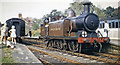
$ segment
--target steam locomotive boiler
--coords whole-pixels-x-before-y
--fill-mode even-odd
[[[99,26],[99,17],[95,14],[91,12],[90,11],[90,7],[91,3],[88,2],[83,4],[84,6],[84,11],[82,15],[76,16],[74,11],[71,9],[68,10],[68,17],[61,20],[60,19],[60,17],[56,17],[46,18],[45,17],[44,24],[41,25],[41,36],[39,37],[44,37],[48,41],[47,46],[50,47],[55,47],[59,49],[66,49],[72,51],[77,51],[81,52],[86,49],[88,50],[90,48],[91,50],[100,51],[102,47],[102,44],[100,43],[109,42],[109,37],[99,37],[98,34],[99,33],[101,32],[96,33],[96,30]],[[59,19],[60,20],[57,20],[55,19]]]

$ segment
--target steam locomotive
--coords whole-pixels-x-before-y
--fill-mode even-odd
[[[42,39],[42,38],[46,39],[47,43],[47,47],[55,47],[59,49],[66,49],[71,51],[75,51],[82,52],[85,50],[89,50],[91,49],[92,51],[96,51],[100,52],[102,48],[102,44],[100,43],[109,43],[110,41],[109,37],[103,37],[100,33],[100,31],[96,32],[96,30],[99,26],[99,17],[95,14],[91,12],[90,11],[90,7],[91,3],[89,2],[83,4],[84,6],[84,10],[83,14],[79,15],[80,16],[75,16],[75,12],[72,9],[68,10],[68,17],[60,20],[60,19],[59,15],[58,17],[54,17],[46,18],[45,17],[44,22],[45,23],[41,24],[41,34],[40,38]],[[99,36],[100,34],[101,36],[101,37]]]

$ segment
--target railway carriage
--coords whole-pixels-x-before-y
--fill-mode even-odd
[[[17,41],[21,42],[20,41],[21,39],[20,38],[21,36],[25,36],[25,21],[21,19],[17,18],[13,18],[9,19],[5,22],[9,25],[7,25],[9,31],[11,29],[12,25],[14,25],[16,30],[16,34],[17,38],[16,37]],[[8,33],[8,36],[10,36],[10,33]]]
[[[59,19],[55,21],[54,19],[50,18],[45,18],[44,22],[45,23],[41,25],[41,36],[39,37],[45,37],[48,42],[47,45],[49,47],[55,47],[61,49],[67,49],[73,51],[77,51],[82,52],[84,48],[85,49],[89,50],[87,49],[89,49],[97,51],[101,52],[100,51],[102,47],[102,44],[100,44],[105,42],[105,43],[110,41],[109,38],[110,37],[101,37],[97,36],[100,35],[100,31],[96,32],[96,30],[99,26],[99,17],[95,14],[91,12],[90,11],[90,7],[91,3],[89,2],[83,4],[84,6],[84,11],[82,15],[76,16],[75,17],[75,13],[71,8],[68,13],[68,17],[61,20],[60,19],[60,17],[56,19]]]
[[[119,36],[120,28],[120,20],[117,16],[117,18],[113,17],[115,18],[109,18],[101,20],[100,23],[99,28],[97,30],[101,31],[101,34],[104,34],[104,26],[105,28],[104,24],[104,20],[106,20],[109,26],[109,33],[108,31],[109,34],[108,35],[111,40],[120,40],[120,34]]]

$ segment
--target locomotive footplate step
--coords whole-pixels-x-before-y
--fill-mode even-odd
[[[16,44],[14,50],[13,48],[12,56],[14,60],[15,63],[31,63],[32,64],[33,63],[41,65],[43,65],[42,62],[37,59],[34,55],[25,45],[21,44],[17,43],[19,44]]]

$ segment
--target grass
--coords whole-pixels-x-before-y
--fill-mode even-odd
[[[13,63],[14,61],[11,55],[12,51],[12,49],[8,48],[4,45],[3,46],[3,50],[5,54],[3,58],[2,59],[2,63]]]
[[[2,58],[0,58],[0,63],[2,63]]]

